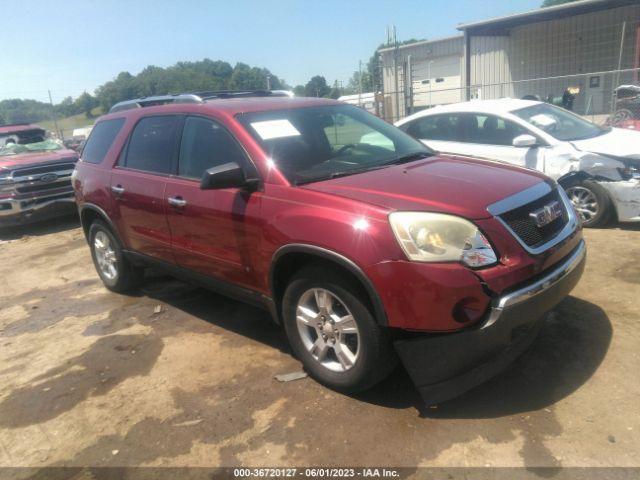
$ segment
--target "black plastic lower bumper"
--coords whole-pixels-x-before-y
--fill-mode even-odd
[[[561,264],[534,281],[508,293],[495,300],[485,321],[477,327],[454,333],[433,335],[397,341],[395,347],[404,365],[426,404],[432,405],[454,397],[482,383],[499,373],[528,348],[535,338],[541,324],[540,320],[566,296],[578,282],[583,272],[586,261],[586,250],[583,240]]]

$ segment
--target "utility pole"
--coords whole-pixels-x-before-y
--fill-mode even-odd
[[[359,64],[359,77],[358,96],[358,106],[362,108],[362,102],[361,98],[362,94],[362,62],[360,59]]]
[[[392,114],[392,122],[400,119],[400,100],[399,89],[398,66],[399,46],[397,40],[396,28],[394,24],[392,27],[392,38],[394,46],[393,62],[394,78],[394,85],[395,107]]]
[[[270,80],[270,76],[268,73],[266,76],[266,82],[268,92],[270,90],[271,90]]]
[[[431,65],[435,62],[432,60],[430,60],[427,65],[428,70],[427,74],[429,81],[429,102],[428,108],[431,108],[432,98],[432,88],[431,69]]]
[[[54,122],[54,126],[57,133],[62,141],[64,141],[63,133],[59,130],[57,122],[57,115],[56,115],[54,106],[52,100],[52,98],[50,90],[48,90],[48,93],[50,104],[52,108],[52,113]]]

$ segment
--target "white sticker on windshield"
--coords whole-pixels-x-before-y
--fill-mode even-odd
[[[275,138],[299,136],[300,132],[293,126],[289,120],[285,119],[281,119],[279,120],[274,120],[255,122],[251,123],[252,126],[263,140],[267,140]]]

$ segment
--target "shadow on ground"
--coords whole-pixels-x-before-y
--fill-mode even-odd
[[[579,388],[592,376],[606,355],[612,336],[612,326],[605,312],[597,306],[575,297],[567,297],[556,309],[555,314],[546,320],[538,337],[530,348],[503,373],[491,380],[456,398],[443,403],[436,408],[426,408],[404,369],[399,369],[386,381],[358,397],[364,401],[392,408],[405,408],[413,406],[427,418],[494,418],[542,409],[549,406],[566,397]]]
[[[151,298],[161,301],[211,324],[245,337],[262,343],[286,353],[290,351],[284,331],[272,321],[269,313],[259,308],[237,301],[210,291],[155,272],[150,272],[140,293]]]
[[[80,225],[78,215],[68,215],[62,217],[46,220],[31,224],[8,227],[0,227],[0,241],[14,240],[22,238],[26,236],[42,236],[57,233],[79,227]]]
[[[369,391],[353,396],[359,400],[389,408],[416,408],[423,416],[433,418],[493,418],[542,409],[555,403],[581,387],[594,373],[604,358],[612,338],[612,326],[605,312],[597,306],[575,297],[567,297],[556,309],[555,313],[548,318],[534,344],[501,375],[459,397],[439,405],[437,409],[426,408],[403,367],[399,366],[389,378]],[[143,294],[169,304],[209,323],[262,343],[286,353],[291,353],[284,332],[272,322],[267,312],[163,276],[159,276],[145,284]],[[246,309],[245,315],[238,315],[238,309]],[[226,309],[236,314],[224,315]]]

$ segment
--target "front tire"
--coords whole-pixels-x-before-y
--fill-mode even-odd
[[[104,222],[97,220],[91,224],[89,231],[89,241],[93,262],[97,272],[106,288],[115,292],[122,293],[132,290],[141,283],[144,273],[143,269],[132,265],[124,256],[121,244],[109,228]]]
[[[609,196],[606,190],[596,182],[589,180],[581,180],[569,184],[565,186],[565,190],[568,196],[578,213],[582,221],[583,227],[601,227],[606,225],[610,220],[613,214],[613,207]]]
[[[352,393],[365,390],[387,377],[398,362],[386,332],[378,325],[367,307],[359,289],[345,280],[345,276],[325,267],[311,266],[302,269],[293,279],[286,289],[282,303],[285,329],[294,354],[303,364],[306,371],[318,382],[338,391]]]

